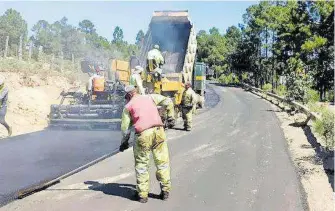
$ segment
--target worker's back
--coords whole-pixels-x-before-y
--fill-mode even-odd
[[[138,95],[134,97],[127,103],[126,108],[129,112],[132,118],[132,119],[135,129],[136,132],[139,133],[154,126],[163,126],[163,125],[162,121],[155,104],[151,97],[147,95]]]

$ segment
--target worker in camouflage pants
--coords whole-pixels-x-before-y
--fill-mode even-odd
[[[164,117],[166,114],[167,119],[168,127],[171,128],[175,126],[175,118],[174,105],[172,101],[169,97],[166,97],[162,95],[158,94],[150,94],[150,95],[155,103],[156,105],[160,106],[164,106],[165,108]]]
[[[5,119],[7,111],[8,92],[8,88],[5,86],[4,81],[4,80],[0,78],[0,124],[1,124],[6,128],[8,132],[8,136],[11,136],[12,134],[12,127],[8,125],[8,124]]]
[[[164,201],[169,197],[169,193],[171,189],[169,152],[166,140],[166,136],[161,118],[159,115],[155,102],[151,96],[147,95],[139,95],[135,87],[131,85],[125,87],[127,103],[123,111],[122,116],[121,128],[123,139],[120,148],[121,152],[130,147],[129,146],[130,127],[133,126],[135,131],[135,141],[133,149],[135,162],[135,167],[137,186],[137,200],[142,203],[146,203],[148,200],[149,186],[149,167],[150,153],[153,153],[154,162],[157,168],[156,175],[157,180],[160,182],[161,192],[160,196]]]
[[[191,85],[190,83],[186,83],[185,86],[185,90],[183,94],[181,103],[182,109],[182,117],[184,121],[184,128],[185,130],[190,131],[192,127],[192,116],[195,109],[197,100],[196,95],[196,94],[191,87]]]

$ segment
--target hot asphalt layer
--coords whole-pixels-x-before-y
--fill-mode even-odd
[[[215,107],[207,111],[199,113],[194,119],[194,126],[192,132],[173,130],[168,131],[171,166],[171,172],[173,188],[171,192],[171,198],[165,202],[155,199],[159,190],[154,174],[154,168],[151,168],[151,197],[146,205],[132,201],[135,181],[134,174],[132,149],[120,153],[66,179],[60,183],[45,190],[4,206],[2,210],[126,210],[252,210],[304,210],[305,204],[297,175],[289,157],[286,147],[286,143],[278,121],[270,106],[262,100],[238,88],[231,88],[211,86],[221,99]],[[79,154],[83,154],[95,146],[110,151],[112,145],[97,146],[87,141],[89,147],[84,147],[80,150],[74,150]],[[70,154],[77,146],[74,142],[64,154]],[[58,165],[64,165],[62,160],[58,160]],[[213,95],[214,100],[220,99]],[[65,165],[64,170],[70,166]],[[102,139],[106,136],[101,134]]]

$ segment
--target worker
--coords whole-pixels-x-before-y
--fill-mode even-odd
[[[138,93],[142,95],[145,95],[145,90],[143,86],[143,82],[141,76],[141,74],[143,70],[144,69],[140,66],[136,66],[130,78],[130,85],[132,85],[136,88]]]
[[[192,115],[194,111],[197,101],[196,93],[195,93],[191,87],[191,85],[188,81],[185,85],[185,90],[183,94],[181,103],[182,109],[182,117],[184,121],[184,129],[188,131],[190,131],[192,127]]]
[[[132,51],[132,57],[131,55],[129,63],[130,65],[130,70],[133,71],[134,71],[135,67],[140,65],[140,61],[139,60],[136,56],[135,51]]]
[[[0,79],[0,114],[0,124],[1,124],[7,129],[8,135],[9,136],[13,135],[12,134],[12,127],[9,126],[5,119],[5,118],[7,111],[8,92],[8,88],[5,86],[4,81],[3,79]]]
[[[139,95],[136,88],[131,85],[127,85],[125,88],[127,104],[123,110],[122,115],[121,129],[122,133],[122,139],[120,147],[121,153],[129,147],[130,127],[132,126],[135,131],[135,142],[133,148],[135,163],[135,168],[137,185],[136,188],[137,190],[136,197],[139,202],[144,203],[148,202],[149,184],[149,168],[150,152],[152,152],[155,165],[157,169],[156,174],[156,178],[160,183],[161,191],[160,198],[163,200],[167,200],[171,189],[170,170],[170,166],[168,146],[166,140],[166,135],[164,130],[162,121],[155,103],[153,99],[148,95]]]
[[[91,92],[100,92],[104,91],[104,86],[105,80],[104,75],[102,71],[96,71],[96,73],[95,73],[89,78],[88,83],[88,91]]]
[[[173,101],[168,97],[162,96],[164,95],[156,94],[150,94],[150,95],[155,103],[155,104],[159,106],[163,106],[166,108],[165,110],[167,118],[168,127],[171,128],[175,126],[175,121],[174,106]]]
[[[162,66],[161,65],[165,64],[164,63],[164,59],[159,49],[159,45],[154,45],[154,48],[148,52],[147,58],[149,62],[151,59],[153,62],[153,66],[151,69],[149,64],[149,68],[151,72],[158,67],[158,68]]]

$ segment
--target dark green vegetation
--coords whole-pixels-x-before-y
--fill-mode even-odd
[[[224,35],[220,34],[218,29],[214,27],[207,33],[201,30],[198,34],[199,51],[198,60],[206,62],[215,70],[219,78],[225,83],[234,83],[234,78],[231,74],[239,76],[240,80],[246,80],[258,87],[262,87],[267,84],[265,88],[271,91],[283,92],[283,87],[279,87],[283,78],[285,79],[289,97],[302,101],[307,97],[310,88],[318,91],[320,100],[326,100],[333,101],[334,65],[334,1],[314,1],[316,2],[294,1],[287,2],[279,1],[264,2],[249,7],[243,16],[244,24],[239,24],[239,27],[234,26],[230,27]],[[228,81],[231,77],[232,81]]]
[[[78,26],[73,26],[68,23],[68,19],[64,17],[60,20],[53,23],[50,23],[44,20],[40,20],[31,27],[32,36],[28,37],[28,27],[26,22],[18,11],[9,8],[0,18],[0,54],[2,58],[5,54],[6,48],[6,41],[8,36],[8,42],[7,57],[20,57],[20,36],[22,39],[22,59],[26,60],[30,59],[39,60],[43,57],[51,57],[62,58],[65,60],[77,59],[87,57],[92,57],[97,59],[104,58],[112,58],[127,59],[133,51],[137,52],[139,50],[139,46],[135,44],[130,44],[123,40],[123,31],[120,27],[116,26],[113,33],[111,28],[111,40],[108,39],[99,35],[96,31],[95,25],[89,20],[84,20],[78,23]],[[140,41],[144,35],[143,31],[140,31],[136,38],[138,44]],[[31,52],[29,52],[29,48],[31,48]]]

